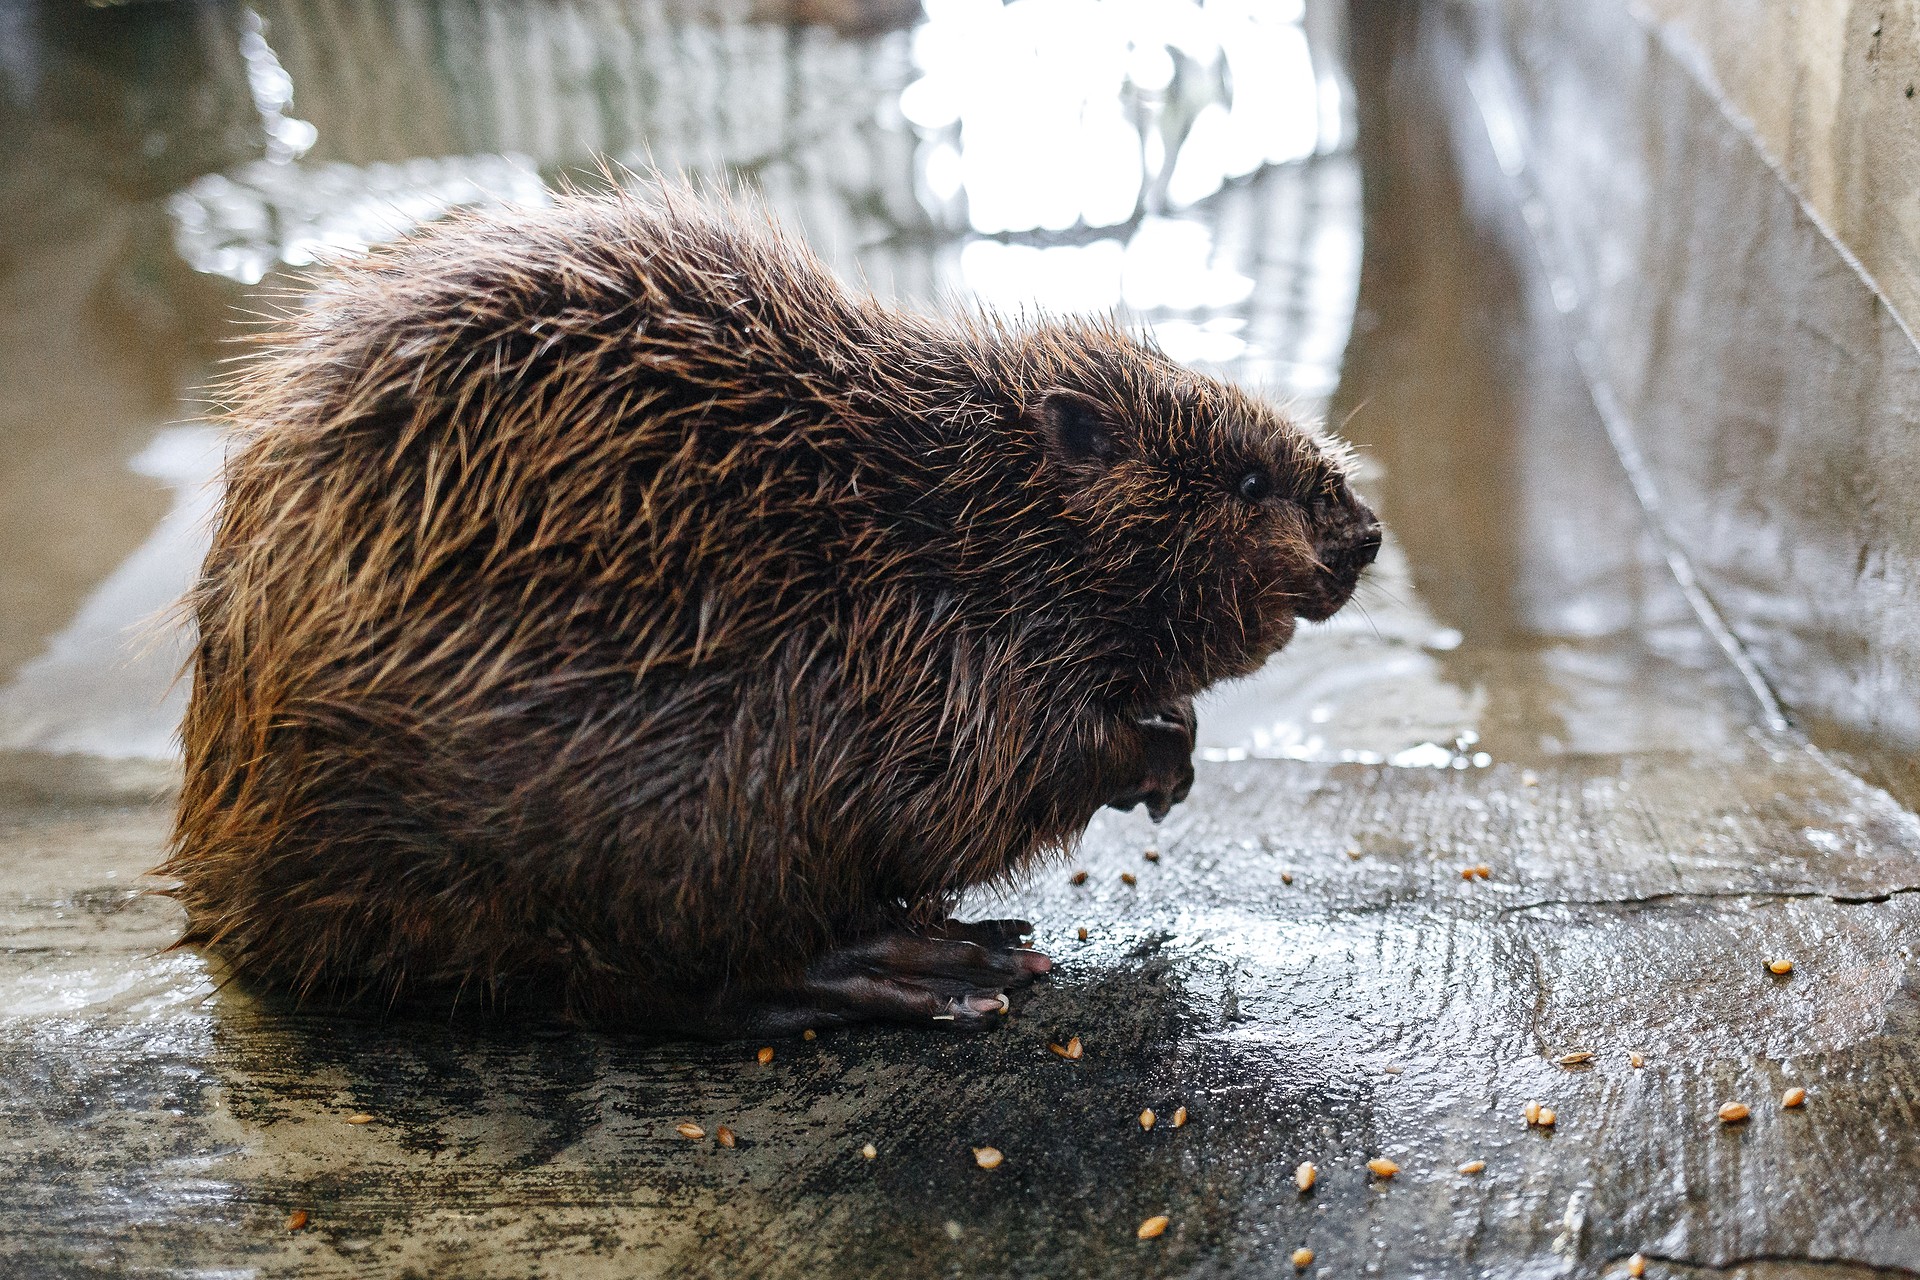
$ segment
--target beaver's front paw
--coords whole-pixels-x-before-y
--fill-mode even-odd
[[[1134,748],[1128,769],[1120,775],[1125,780],[1117,793],[1107,800],[1108,806],[1124,811],[1144,802],[1153,821],[1159,822],[1173,806],[1186,798],[1195,779],[1191,759],[1195,744],[1196,718],[1191,699],[1183,699],[1150,709],[1130,719],[1126,730],[1132,737]]]

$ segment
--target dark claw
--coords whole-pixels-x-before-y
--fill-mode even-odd
[[[1136,775],[1128,789],[1108,801],[1109,806],[1125,812],[1144,802],[1153,821],[1157,823],[1189,794],[1194,778],[1192,759],[1197,725],[1190,699],[1151,710],[1133,720],[1140,738]]]

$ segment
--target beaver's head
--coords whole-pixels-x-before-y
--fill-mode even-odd
[[[1066,490],[1068,513],[1111,582],[1115,606],[1138,602],[1132,625],[1157,637],[1170,660],[1202,684],[1251,672],[1292,637],[1297,619],[1323,620],[1342,608],[1381,546],[1381,525],[1350,486],[1345,450],[1233,386],[1186,370],[1151,348],[1104,327],[1076,333],[1075,357],[1053,363],[1048,384],[1034,390],[1025,416],[1042,441],[1049,470]]]

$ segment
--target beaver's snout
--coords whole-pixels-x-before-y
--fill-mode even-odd
[[[1344,606],[1352,595],[1362,572],[1376,560],[1382,541],[1382,528],[1372,510],[1355,497],[1337,518],[1316,531],[1314,542],[1319,569],[1315,576],[1314,587],[1295,607],[1299,615],[1313,621],[1325,620]]]

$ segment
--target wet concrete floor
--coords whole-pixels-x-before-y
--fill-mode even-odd
[[[1366,7],[1336,86],[1357,93],[1302,156],[1197,198],[1174,221],[1212,237],[1202,267],[1260,282],[1254,292],[1141,308],[1229,372],[1328,407],[1356,444],[1394,541],[1362,608],[1307,634],[1260,677],[1209,701],[1195,795],[1157,831],[1136,815],[1102,815],[1073,859],[977,910],[1027,915],[1058,966],[997,1031],[972,1038],[875,1028],[759,1045],[684,1045],[542,1024],[356,1019],[294,1009],[225,985],[198,955],[171,951],[175,909],[138,891],[167,831],[164,658],[112,658],[124,625],[193,563],[206,427],[154,436],[203,373],[231,291],[210,267],[248,263],[259,242],[207,231],[208,175],[278,195],[281,219],[321,166],[263,172],[224,126],[127,124],[142,111],[219,113],[234,95],[272,142],[305,109],[322,129],[314,154],[363,176],[439,118],[408,100],[362,138],[312,84],[333,67],[312,30],[267,13],[296,94],[277,106],[254,42],[239,90],[210,70],[176,101],[72,32],[45,47],[118,89],[12,135],[75,192],[65,213],[42,211],[3,265],[8,515],[0,780],[0,1270],[23,1275],[1275,1276],[1311,1248],[1310,1275],[1621,1275],[1637,1251],[1653,1275],[1854,1276],[1920,1272],[1920,819],[1766,717],[1668,573],[1595,417],[1440,27],[1415,40],[1396,6]],[[943,230],[931,196],[877,231],[831,210],[889,208],[886,183],[847,199],[848,148],[884,170],[874,102],[783,145],[844,182],[828,199],[797,165],[785,207],[901,294],[1034,276],[1040,264],[1098,262],[1164,230],[1139,211],[1112,233]],[[907,38],[814,36],[787,66],[794,85],[833,67],[884,104],[914,75]],[[139,16],[175,68],[216,59],[246,12],[206,9],[214,34]],[[746,61],[763,28],[641,33]],[[199,136],[198,167],[133,161],[152,133]],[[1325,68],[1340,24],[1316,8],[1304,28]],[[432,142],[446,154],[505,152],[507,140],[460,135]],[[964,274],[967,244],[1031,255]],[[1317,346],[1352,327],[1336,390]],[[681,1122],[737,1133],[734,1149],[678,1136]],[[62,342],[34,342],[35,314],[61,317]],[[1530,1100],[1555,1110],[1551,1129],[1525,1123]],[[1365,207],[1357,300],[1350,252]],[[1047,1049],[1078,1035],[1080,1060]]]

